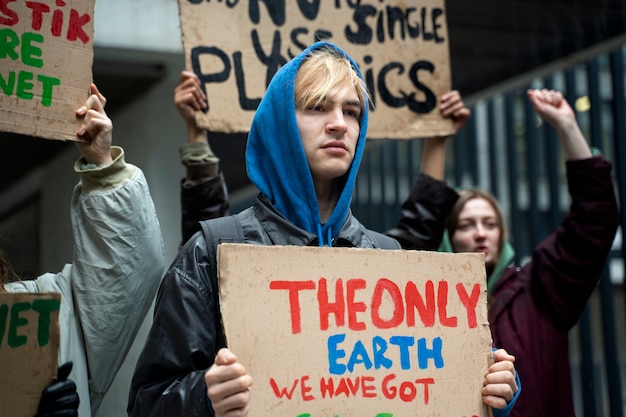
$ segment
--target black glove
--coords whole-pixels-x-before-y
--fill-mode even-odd
[[[72,369],[73,363],[70,361],[61,365],[58,369],[58,373],[57,380],[49,385],[43,390],[37,413],[35,417],[78,417],[79,396],[78,396],[75,383],[71,380],[67,379]]]

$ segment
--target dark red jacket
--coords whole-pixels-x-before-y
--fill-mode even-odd
[[[574,416],[568,342],[568,333],[577,322],[600,278],[619,223],[618,208],[611,175],[611,165],[598,156],[584,160],[567,162],[567,176],[572,205],[558,229],[547,237],[534,249],[531,260],[523,266],[511,266],[504,271],[489,297],[489,318],[494,346],[505,349],[516,357],[515,365],[523,388],[510,416],[539,417],[567,417]],[[429,178],[421,176],[413,186],[413,190],[404,204],[399,226],[389,232],[407,249],[425,249],[424,241],[430,246],[441,243],[441,234],[422,240],[414,238],[421,216],[417,198],[426,201],[438,201],[441,207],[448,207],[457,199],[449,199],[441,188],[442,184],[431,179],[427,187],[418,182]],[[428,230],[442,230],[449,208],[442,218],[427,218]],[[444,210],[431,209],[429,213],[436,213]],[[428,192],[433,192],[433,198],[429,199]]]
[[[489,315],[494,345],[504,348],[516,357],[515,363],[523,388],[510,416],[565,417],[574,415],[568,341],[568,333],[576,324],[599,280],[619,224],[618,208],[611,175],[611,165],[598,156],[590,159],[567,162],[567,176],[571,202],[570,210],[564,218],[560,226],[534,249],[531,260],[522,267],[514,266],[507,268],[491,293]]]

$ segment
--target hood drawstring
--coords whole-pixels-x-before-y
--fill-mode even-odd
[[[317,224],[318,242],[320,247],[324,246],[323,245],[322,228],[321,222]]]
[[[322,230],[322,225],[323,224],[319,223],[317,225],[317,229],[319,245],[320,247],[325,246],[324,244]],[[332,236],[331,229],[329,226],[327,233],[327,246],[332,247]]]

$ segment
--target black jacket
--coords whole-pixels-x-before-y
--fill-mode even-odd
[[[164,276],[157,296],[153,323],[144,348],[138,360],[131,386],[128,411],[130,416],[210,416],[204,374],[213,363],[215,355],[220,348],[218,333],[220,318],[213,314],[213,303],[217,302],[217,293],[212,289],[211,264],[216,261],[210,254],[203,233],[198,231],[183,247]],[[293,225],[279,214],[264,195],[260,195],[255,205],[237,214],[242,228],[245,243],[267,245],[318,246],[318,241],[316,236]],[[378,248],[377,242],[383,240],[400,250],[400,245],[394,240],[367,229],[350,213],[332,246],[340,247]]]

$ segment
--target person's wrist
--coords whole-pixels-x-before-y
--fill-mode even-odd
[[[105,166],[111,164],[115,158],[112,157],[110,149],[107,150],[102,150],[98,152],[83,152],[83,158],[86,163],[97,166]]]
[[[108,157],[94,158],[84,158],[87,163],[87,164],[91,164],[97,166],[105,166],[109,165],[114,162],[109,152]]]
[[[561,120],[555,120],[552,124],[557,133],[561,135],[565,135],[569,136],[574,134],[578,134],[580,131],[578,124],[575,119],[566,118]]]
[[[424,147],[431,149],[441,148],[445,147],[447,140],[451,137],[449,136],[436,136],[438,137],[433,137],[425,138],[424,141]]]
[[[187,136],[188,140],[188,143],[195,143],[202,142],[207,143],[208,141],[206,136],[206,132],[202,129],[195,126],[192,126],[188,127],[188,132]]]

